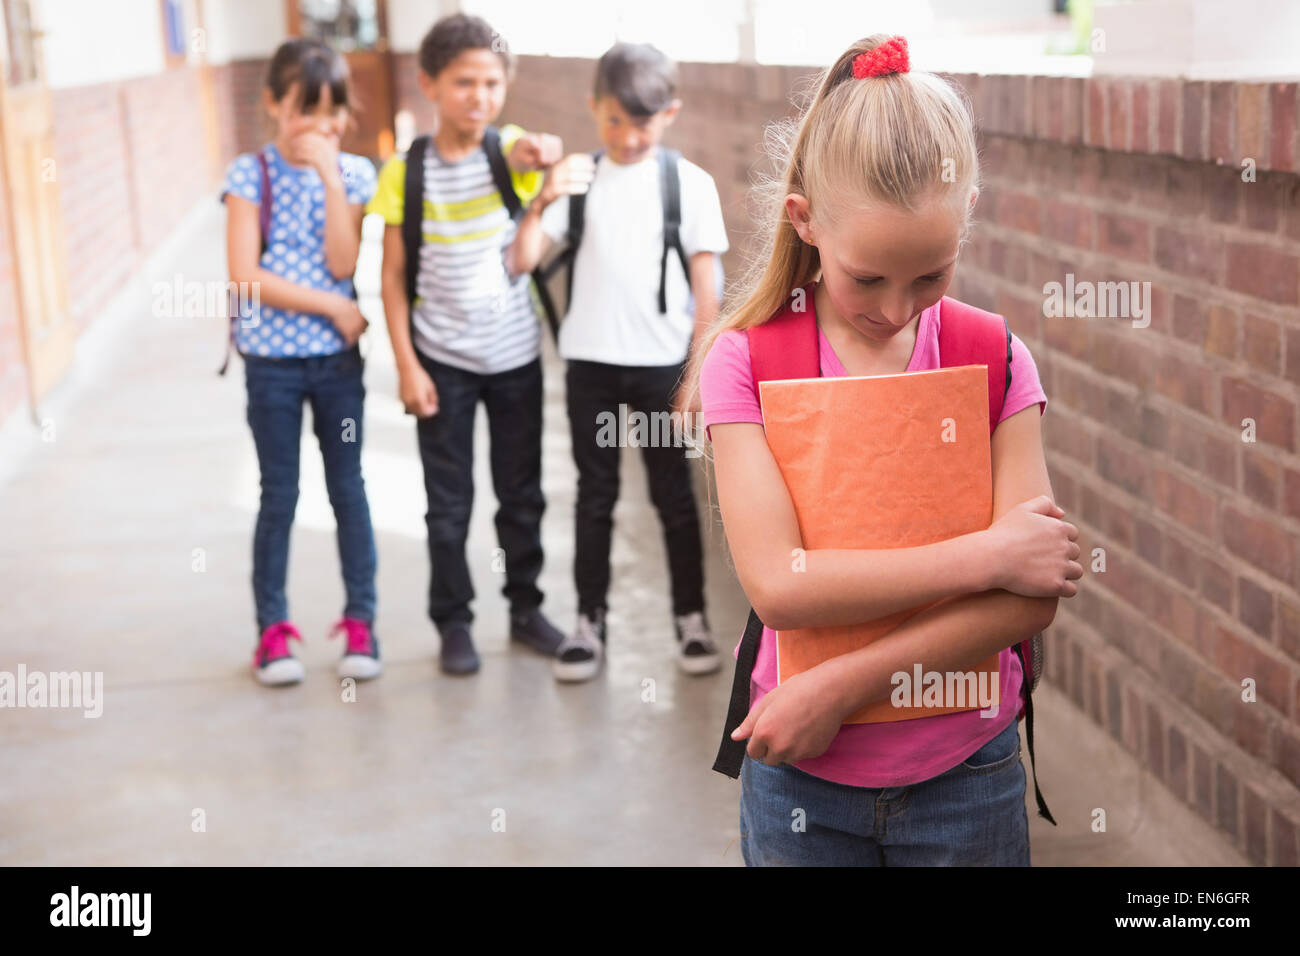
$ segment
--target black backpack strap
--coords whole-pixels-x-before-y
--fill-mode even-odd
[[[485,131],[482,145],[486,154],[494,184],[511,219],[518,221],[524,210],[523,203],[515,189],[509,166],[502,151],[499,131],[490,125]],[[558,341],[559,316],[545,283],[545,277],[540,269],[534,269],[531,274],[534,289],[554,338]]]
[[[1034,740],[1032,691],[1027,689],[1024,691],[1025,703],[1025,713],[1026,735],[1031,762],[1031,771],[1034,787],[1035,798],[1039,815],[1054,825],[1057,825],[1049,810],[1039,787],[1036,775],[1036,764],[1034,752]],[[1032,677],[1027,668],[1020,646],[1016,644],[1013,649],[1021,664],[1024,684],[1025,689],[1029,687]]]
[[[415,138],[408,149],[406,160],[403,205],[402,235],[406,262],[406,289],[408,302],[413,304],[416,296],[416,279],[418,274],[420,250],[423,236],[424,159],[430,138],[426,135]]]
[[[750,683],[757,656],[764,627],[756,612],[751,608],[739,649],[728,710],[721,743],[712,769],[734,779],[739,776],[748,744],[747,740],[733,740],[730,735],[748,716],[750,705]]]
[[[689,285],[690,277],[689,263],[681,241],[681,193],[678,163],[681,156],[678,151],[660,147],[659,154],[660,177],[664,217],[664,247],[661,263],[658,304],[661,315],[667,312],[666,289],[666,274],[669,251],[676,251]]]

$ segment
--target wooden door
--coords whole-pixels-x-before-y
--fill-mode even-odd
[[[342,150],[382,161],[394,152],[393,118],[394,114],[393,69],[386,31],[386,0],[285,0],[288,32],[290,36],[307,36],[327,41],[345,56],[351,76],[350,93],[354,103],[353,115],[354,125],[341,143]]]
[[[54,147],[52,107],[40,51],[40,33],[34,26],[32,0],[0,0],[6,39],[0,58],[0,141],[7,189],[5,197],[14,249],[22,346],[28,372],[29,394],[34,418],[39,421],[39,402],[64,373],[72,360],[75,336],[67,307],[67,273]]]

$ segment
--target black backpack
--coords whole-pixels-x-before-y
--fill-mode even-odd
[[[658,309],[661,314],[667,313],[666,284],[667,264],[670,252],[675,252],[689,283],[690,273],[688,261],[681,239],[681,190],[678,167],[680,155],[678,151],[661,146],[658,151],[661,191],[663,203],[663,232],[664,238],[658,294]],[[568,227],[564,245],[559,253],[540,270],[542,281],[548,280],[562,268],[567,268],[566,281],[566,305],[571,302],[574,265],[585,227],[585,194],[570,194],[569,199]],[[592,153],[593,161],[599,162],[603,151]]]
[[[402,234],[406,257],[406,290],[408,301],[413,304],[416,297],[416,279],[419,267],[419,255],[423,237],[424,160],[430,137],[426,134],[412,141],[406,159]],[[486,129],[482,145],[487,157],[494,183],[511,218],[517,221],[524,211],[523,202],[515,190],[508,166],[501,150],[499,130],[490,126]],[[538,268],[531,273],[538,298],[553,336],[558,336],[559,317],[545,285],[545,279]]]

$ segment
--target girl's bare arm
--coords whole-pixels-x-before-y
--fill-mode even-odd
[[[260,247],[261,243],[258,205],[240,197],[228,193],[225,199],[227,207],[227,249],[228,273],[231,281],[239,283],[257,283],[259,302],[272,307],[330,317],[345,299],[335,293],[307,288],[269,272],[260,266]]]
[[[826,691],[841,714],[849,714],[871,702],[887,697],[892,689],[891,676],[898,671],[910,671],[919,662],[924,671],[958,671],[970,669],[984,659],[1045,629],[1055,617],[1058,597],[1026,597],[999,589],[956,598],[920,613],[889,634],[859,650],[825,662],[816,669],[826,668]],[[996,519],[1027,498],[1052,494],[1042,447],[1040,413],[1036,404],[1004,420],[993,434],[994,510]],[[1071,540],[1067,551],[1074,566],[1067,572],[1077,578],[1083,571],[1076,562],[1080,547]]]
[[[351,278],[355,271],[361,240],[361,224],[364,213],[364,206],[348,202],[342,175],[334,165],[334,175],[323,179],[325,187],[325,259],[327,268],[335,279]]]
[[[986,590],[991,584],[992,557],[983,531],[920,547],[882,550],[818,549],[804,551],[792,501],[760,425],[751,423],[715,424],[710,428],[720,509],[738,577],[754,609],[767,626],[777,629],[862,623],[947,597]]]

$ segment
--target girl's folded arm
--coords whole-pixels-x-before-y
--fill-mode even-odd
[[[775,629],[860,623],[957,595],[985,590],[992,586],[993,558],[986,533],[980,532],[921,547],[879,550],[821,549],[804,551],[793,504],[761,425],[750,423],[712,424],[711,429],[719,504],[738,577],[756,612],[766,625]]]
[[[870,645],[817,666],[827,682],[827,695],[845,715],[891,694],[893,673],[911,672],[918,662],[925,671],[958,671],[970,669],[992,655],[1047,628],[1055,617],[1059,597],[1027,597],[997,589],[966,595],[925,610]],[[992,447],[995,519],[1028,498],[1052,493],[1042,448],[1039,406],[1035,404],[1005,419],[994,432]],[[1071,545],[1061,565],[1060,595],[1071,596],[1077,591],[1072,582],[1083,573],[1073,558],[1078,556],[1078,545]]]
[[[328,316],[339,298],[336,294],[299,285],[262,268],[260,264],[260,237],[259,212],[257,204],[234,194],[226,194],[225,201],[228,210],[227,237],[228,274],[232,282],[256,284],[259,302],[270,307]]]

